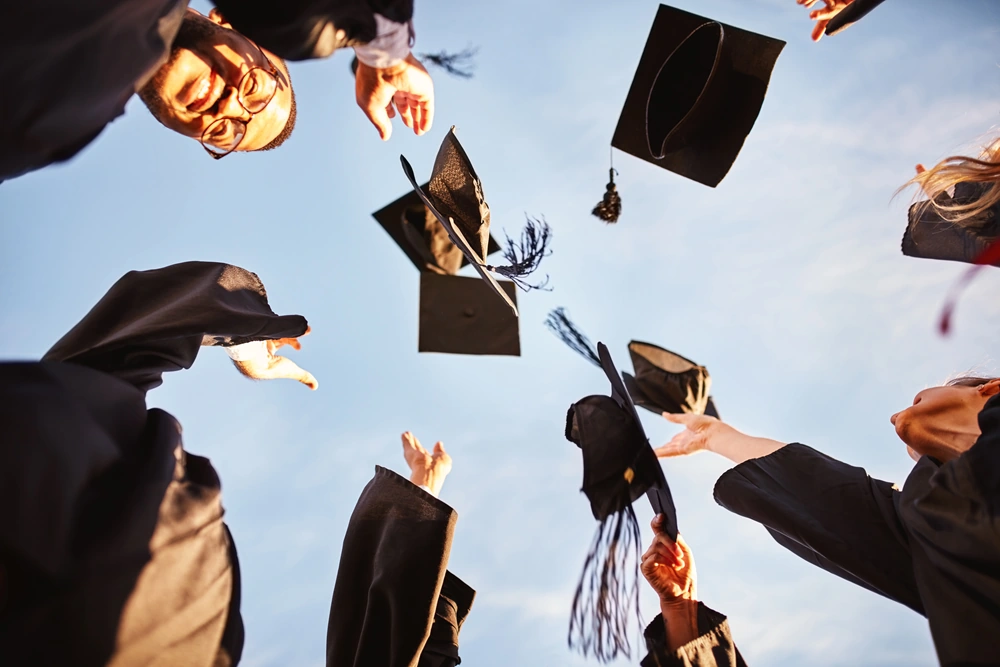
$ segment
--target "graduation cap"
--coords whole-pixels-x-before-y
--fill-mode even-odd
[[[611,143],[612,147],[690,179],[711,187],[717,186],[729,171],[755,122],[763,103],[772,70],[785,42],[660,4],[639,62]],[[609,198],[620,206],[612,179],[604,200],[593,212],[600,217],[607,206],[602,206]]]
[[[443,226],[414,190],[372,214],[420,273],[420,295],[418,352],[520,356],[518,318],[505,303],[497,300],[490,285],[477,277],[465,277],[456,275],[460,269],[468,264],[468,259],[451,240]],[[500,280],[498,284],[516,306],[516,293],[513,282]],[[487,244],[487,256],[501,249],[490,234]],[[427,183],[421,189],[429,188]]]
[[[623,373],[623,382],[636,404],[658,414],[667,413],[682,413],[705,414],[720,418],[709,393],[711,385],[711,378],[706,368],[673,352],[652,344],[632,340],[628,347],[636,375]]]
[[[583,491],[588,497],[594,517],[600,522],[586,559],[573,601],[568,639],[570,646],[580,648],[584,655],[592,652],[603,663],[612,660],[620,653],[630,656],[629,630],[631,611],[639,618],[639,569],[641,535],[632,503],[645,493],[656,513],[663,514],[663,529],[673,540],[677,538],[676,510],[663,471],[645,434],[633,402],[604,344],[599,342],[596,354],[611,385],[610,396],[590,395],[571,405],[567,414],[565,437],[581,449],[583,456]]]
[[[435,161],[430,180],[425,187],[418,186],[412,167],[404,156],[400,156],[403,170],[421,201],[441,224],[447,236],[492,289],[509,307],[516,317],[517,309],[513,299],[499,284],[493,273],[508,279],[526,291],[530,289],[544,289],[547,279],[538,285],[529,284],[523,279],[537,269],[542,259],[551,252],[548,248],[551,232],[546,222],[529,219],[518,244],[508,238],[502,253],[510,265],[504,266],[489,265],[485,261],[489,253],[490,225],[490,211],[484,195],[482,185],[465,151],[457,139],[453,126],[443,140]]]

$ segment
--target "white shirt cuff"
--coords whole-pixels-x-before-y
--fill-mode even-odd
[[[376,13],[375,17],[377,29],[377,36],[367,44],[354,47],[355,52],[359,61],[372,68],[383,69],[395,66],[407,58],[413,43],[414,34],[411,21],[407,23],[396,23]]]
[[[252,361],[263,361],[266,365],[270,355],[267,349],[267,341],[261,340],[238,345],[230,346],[224,348],[226,352],[232,360],[241,362]]]

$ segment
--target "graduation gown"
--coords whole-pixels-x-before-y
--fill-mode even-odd
[[[902,254],[912,257],[956,261],[971,263],[994,242],[1000,240],[1000,204],[986,211],[975,227],[956,224],[943,219],[932,207],[917,203],[909,208],[908,223],[902,241]],[[968,204],[978,199],[986,188],[984,183],[960,183],[955,186],[954,197],[942,194],[939,200],[945,205]],[[994,266],[1000,266],[999,260]]]
[[[184,451],[179,422],[166,411],[146,408],[145,391],[160,384],[162,372],[191,367],[202,343],[217,344],[301,335],[307,324],[301,316],[278,317],[270,310],[260,281],[250,272],[224,264],[191,262],[153,271],[131,272],[116,283],[87,316],[38,362],[0,363],[0,420],[6,432],[0,446],[0,581],[0,652],[4,665],[149,666],[219,667],[238,664],[243,646],[238,559],[232,539],[224,524],[219,478],[209,460]]]
[[[726,616],[698,602],[698,628],[700,636],[675,651],[668,651],[666,633],[662,615],[658,615],[647,627],[644,632],[648,653],[640,663],[640,667],[747,667],[732,638]]]
[[[1000,658],[1000,395],[989,400],[978,418],[982,434],[971,449],[944,465],[925,455],[914,467],[901,492],[888,482],[870,478],[863,469],[842,463],[802,444],[790,444],[765,457],[744,462],[722,475],[715,488],[715,499],[727,509],[763,524],[779,544],[819,567],[902,604],[927,617],[941,665],[995,665]]]
[[[451,507],[390,470],[377,466],[374,478],[365,487],[350,520],[344,540],[332,601],[327,634],[327,667],[453,667],[459,664],[458,635],[473,602],[475,591],[446,570],[457,514]]]

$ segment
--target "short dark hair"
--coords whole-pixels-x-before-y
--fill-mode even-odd
[[[277,148],[285,142],[294,130],[297,116],[297,110],[295,94],[287,64],[283,59],[278,59],[284,68],[286,77],[290,92],[290,105],[289,114],[285,125],[281,131],[274,139],[264,146],[249,152],[266,151]]]

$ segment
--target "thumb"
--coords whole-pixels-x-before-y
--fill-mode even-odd
[[[446,453],[442,442],[438,441],[435,445],[433,450],[435,455],[440,455]]]
[[[365,114],[376,128],[382,141],[386,141],[390,138],[392,131],[392,127],[385,106],[377,106],[373,108],[364,109]]]
[[[362,110],[378,131],[381,139],[385,142],[391,136],[392,128],[387,109],[395,92],[395,88],[383,82],[376,83],[372,89],[364,91],[359,82],[358,91],[358,103]]]

